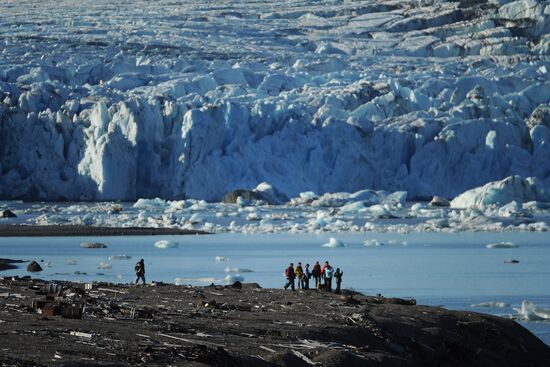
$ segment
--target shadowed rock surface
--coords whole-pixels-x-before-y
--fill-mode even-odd
[[[256,285],[243,284],[241,289],[228,286],[192,287],[157,284],[153,286],[132,286],[101,283],[86,291],[82,284],[58,282],[65,291],[56,301],[67,304],[86,303],[82,319],[40,315],[32,306],[32,299],[45,299],[44,290],[55,288],[42,281],[18,278],[3,278],[0,283],[4,293],[0,300],[0,338],[3,342],[0,351],[1,366],[55,366],[62,365],[157,366],[174,365],[197,366],[495,366],[545,366],[550,356],[550,348],[514,321],[477,313],[449,311],[442,308],[408,305],[403,300],[366,296],[346,291],[342,296],[313,290],[296,292],[260,288]]]

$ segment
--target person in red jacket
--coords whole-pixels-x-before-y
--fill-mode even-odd
[[[295,279],[295,275],[293,263],[290,263],[289,267],[285,269],[285,273],[284,273],[287,280],[287,281],[284,287],[285,290],[290,286],[293,291],[295,290],[295,285],[294,281]]]

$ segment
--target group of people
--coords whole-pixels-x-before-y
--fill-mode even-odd
[[[297,285],[299,289],[307,290],[310,289],[309,283],[311,278],[313,278],[315,283],[315,289],[318,289],[328,291],[332,291],[332,280],[335,279],[336,285],[335,293],[340,293],[343,274],[339,267],[335,270],[326,260],[322,267],[318,260],[310,270],[310,264],[306,264],[304,268],[300,261],[295,268],[293,263],[291,263],[284,273],[287,280],[284,289],[292,288],[290,289],[295,290],[295,281],[298,281]],[[140,280],[145,284],[145,266],[144,261],[142,258],[135,266],[136,279],[134,284],[138,284]]]
[[[332,291],[332,280],[335,279],[336,283],[335,293],[340,293],[343,274],[339,267],[335,270],[326,260],[323,266],[317,261],[311,269],[309,264],[306,264],[304,268],[300,261],[295,268],[292,262],[285,270],[284,274],[287,281],[284,287],[284,289],[292,288],[290,289],[295,290],[295,281],[297,280],[297,285],[299,289],[307,290],[310,289],[309,284],[310,279],[313,278],[315,282],[315,289],[328,291]]]

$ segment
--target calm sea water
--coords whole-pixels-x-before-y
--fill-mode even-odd
[[[522,301],[527,299],[542,307],[550,307],[550,236],[546,233],[414,233],[405,235],[385,233],[301,235],[256,235],[226,234],[198,236],[67,237],[17,238],[0,238],[0,257],[41,261],[45,271],[36,276],[54,280],[132,282],[134,264],[141,258],[145,259],[147,281],[173,282],[180,277],[183,282],[198,285],[223,282],[227,267],[254,270],[240,273],[246,282],[256,282],[265,287],[282,287],[284,283],[283,270],[291,262],[313,263],[328,261],[344,271],[343,286],[371,294],[415,298],[419,303],[494,314],[506,317],[515,314],[514,307],[520,307]],[[550,322],[526,322],[522,324],[550,345]],[[520,247],[510,249],[486,249],[485,244],[511,240]],[[509,303],[511,307],[499,308],[471,308],[474,303],[497,301]],[[91,240],[106,243],[107,249],[82,249],[79,243]],[[178,248],[159,249],[153,245],[158,240],[178,241]],[[348,247],[332,248],[321,247],[332,236],[344,242]],[[0,273],[0,276],[17,275],[28,275],[24,266],[20,269]],[[364,247],[363,241],[374,239],[387,244],[379,247]],[[130,255],[130,260],[108,260],[113,255]],[[111,269],[97,269],[101,262],[111,264]],[[504,263],[510,259],[520,260],[517,264]],[[224,257],[226,261],[215,261],[217,256]]]

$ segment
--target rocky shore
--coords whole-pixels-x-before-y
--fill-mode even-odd
[[[367,296],[349,291],[339,295],[317,291],[285,291],[278,289],[263,289],[256,284],[235,284],[230,286],[188,287],[155,283],[145,286],[117,285],[97,282],[92,285],[64,282],[50,283],[30,278],[0,277],[0,366],[9,366],[304,366],[546,366],[550,357],[550,348],[514,321],[477,313],[449,311],[442,308],[415,305],[414,300]]]

